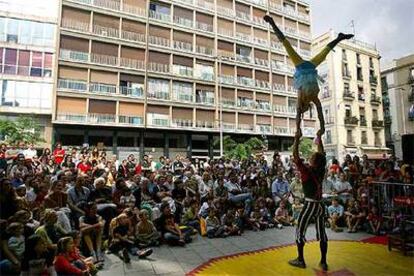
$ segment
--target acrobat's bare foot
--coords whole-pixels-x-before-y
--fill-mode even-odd
[[[272,17],[268,15],[265,15],[263,19],[268,23],[270,24],[274,24],[274,21]]]
[[[354,36],[353,34],[349,34],[339,33],[338,35],[338,39],[342,40],[349,39],[353,38]]]

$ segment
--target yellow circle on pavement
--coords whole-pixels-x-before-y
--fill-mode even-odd
[[[288,264],[289,260],[297,256],[296,245],[282,246],[249,253],[243,253],[231,256],[220,257],[204,264],[189,273],[189,275],[283,275],[334,275],[338,276],[361,275],[414,275],[414,263],[412,257],[403,256],[401,252],[395,251],[388,252],[387,246],[379,244],[368,243],[355,241],[329,241],[328,256],[329,271],[325,274],[318,266],[320,258],[319,242],[310,242],[306,244],[304,251],[307,268],[303,269],[293,267]]]

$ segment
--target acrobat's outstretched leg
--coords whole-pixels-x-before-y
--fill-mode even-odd
[[[339,33],[337,38],[326,45],[323,50],[310,60],[315,66],[316,67],[325,60],[326,57],[331,50],[341,41],[346,39],[350,39],[355,36],[352,34],[347,34]]]
[[[265,17],[264,15],[264,20],[269,23],[272,27],[275,33],[278,38],[282,43],[286,50],[290,58],[295,66],[302,63],[304,61],[303,60],[299,55],[293,48],[290,43],[286,38],[283,33],[277,26],[273,19],[273,18],[268,15],[266,15]]]

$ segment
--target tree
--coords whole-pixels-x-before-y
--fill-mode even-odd
[[[14,145],[18,144],[19,142],[23,142],[27,144],[31,143],[35,144],[46,141],[40,136],[40,126],[37,120],[31,117],[21,116],[15,121],[7,120],[0,120],[0,133],[4,139],[3,140],[8,143]]]
[[[223,145],[224,155],[226,158],[233,159],[243,160],[248,158],[255,151],[263,149],[264,145],[263,141],[258,138],[254,137],[251,138],[244,143],[238,143],[229,136],[223,136]],[[216,139],[214,142],[214,146],[219,146],[220,142],[220,139]]]
[[[299,145],[299,151],[300,155],[307,159],[311,156],[313,152],[312,147],[313,147],[313,143],[312,139],[308,138],[302,138]],[[292,146],[288,149],[291,151],[293,150],[293,146]]]

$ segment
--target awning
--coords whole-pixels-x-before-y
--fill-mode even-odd
[[[373,153],[371,154],[366,154],[368,159],[375,160],[382,160],[389,159],[391,156],[391,154],[385,153]]]
[[[390,151],[391,149],[384,147],[386,148],[378,147],[374,147],[364,146],[359,147],[364,150],[369,150],[374,151],[372,150],[379,151]]]

